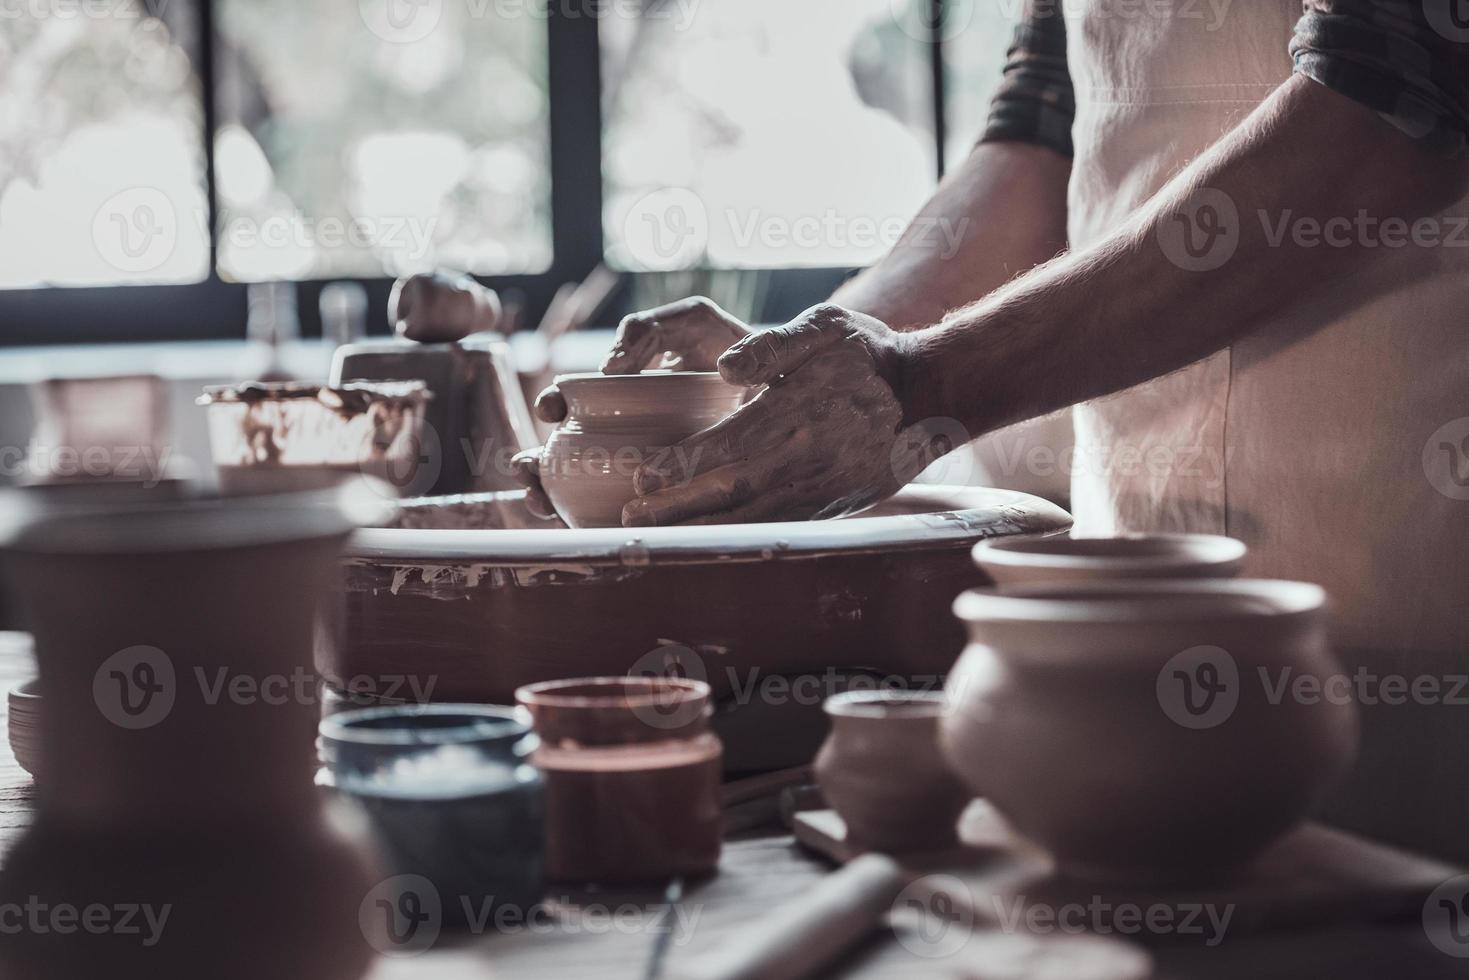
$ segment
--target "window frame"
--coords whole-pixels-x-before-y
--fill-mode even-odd
[[[528,323],[535,323],[561,284],[582,279],[604,258],[600,20],[551,2],[547,8],[552,245],[552,262],[546,271],[531,275],[475,276],[488,287],[523,293]],[[247,284],[222,280],[216,266],[216,242],[211,231],[208,278],[198,283],[157,285],[56,286],[0,290],[0,346],[236,339],[245,337]],[[206,195],[211,230],[217,229],[218,206],[214,166],[217,115],[215,95],[215,0],[198,0],[200,46],[196,66],[201,88]],[[318,297],[327,282],[356,281],[366,289],[369,302],[368,333],[388,331],[384,311],[393,279],[384,277],[297,280],[302,336],[320,336]],[[931,100],[938,178],[943,178],[947,114],[942,21],[947,0],[926,0],[932,33],[926,46],[931,66]],[[855,270],[847,268],[772,269],[772,304],[799,310],[803,294],[815,300]]]

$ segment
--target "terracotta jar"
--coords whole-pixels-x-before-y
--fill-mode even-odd
[[[559,376],[555,381],[567,401],[568,416],[547,441],[542,453],[540,471],[542,484],[560,516],[573,528],[621,526],[622,507],[635,497],[633,474],[643,462],[665,457],[675,443],[718,422],[737,408],[747,390],[728,384],[715,372],[654,372],[614,377],[597,373]]]
[[[1296,824],[1344,769],[1355,747],[1358,719],[1345,680],[1326,643],[1323,590],[1306,583],[1257,580],[1217,580],[1032,586],[967,592],[955,602],[955,613],[969,628],[970,642],[946,684],[951,703],[941,726],[943,750],[974,791],[989,798],[1018,831],[1044,846],[1072,874],[1110,879],[1210,879],[1247,860]]]
[[[660,882],[676,876],[697,877],[715,871],[721,851],[722,818],[720,800],[722,745],[710,729],[710,686],[696,680],[654,677],[605,677],[537,683],[517,690],[516,701],[530,713],[540,742],[532,761],[545,774],[547,877],[556,882],[607,884]]]
[[[826,801],[845,820],[849,841],[859,847],[892,853],[919,850],[937,850],[957,844],[956,821],[973,796],[950,768],[938,746],[938,730],[944,702],[942,694],[878,690],[845,692],[826,699],[823,706],[833,728],[815,761],[815,774]]]
[[[1224,536],[1197,534],[1150,534],[1103,538],[1074,538],[1066,536],[1020,537],[979,542],[972,551],[976,564],[1000,586],[1048,582],[1065,582],[1131,579],[1226,578],[1238,574],[1248,548],[1241,542]]]
[[[8,855],[0,879],[0,901],[107,909],[138,908],[168,915],[158,932],[23,930],[0,943],[0,973],[7,977],[68,976],[357,977],[366,969],[371,951],[357,925],[358,905],[374,880],[362,848],[323,807],[312,783],[317,706],[312,692],[291,683],[310,671],[314,613],[332,578],[338,550],[353,527],[381,516],[382,497],[356,485],[324,491],[230,499],[66,494],[29,490],[6,494],[0,508],[0,541],[9,587],[35,637],[42,711],[36,822]]]

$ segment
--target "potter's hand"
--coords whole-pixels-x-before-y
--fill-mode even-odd
[[[871,317],[829,304],[811,309],[786,326],[748,336],[717,359],[720,372],[732,384],[769,386],[723,421],[685,440],[671,453],[641,466],[634,477],[639,496],[625,507],[622,521],[628,526],[833,518],[856,512],[894,493],[939,455],[953,447],[920,426],[907,426],[901,401],[903,367],[911,345],[907,338]]]
[[[555,511],[541,484],[539,470],[542,447],[537,447],[532,449],[524,450],[511,458],[511,476],[526,489],[526,506],[533,515],[543,519],[559,519],[559,515]]]
[[[419,274],[399,279],[393,286],[388,305],[389,319],[399,336],[422,343],[447,343],[459,340],[473,333],[492,330],[500,316],[501,308],[497,295],[466,275],[439,271],[429,274]]]
[[[754,332],[749,327],[705,297],[692,297],[625,317],[620,324],[611,349],[600,367],[605,374],[634,374],[650,368],[696,371],[715,371],[718,359],[729,347]],[[563,396],[554,384],[541,391],[534,406],[536,416],[548,424],[557,424],[565,419],[567,409]]]
[[[650,368],[704,371],[714,370],[720,357],[730,346],[754,333],[750,328],[705,297],[692,297],[623,318],[611,349],[600,369],[606,374],[632,374]],[[527,490],[527,506],[539,516],[548,518],[556,516],[541,486],[539,476],[539,449],[522,452],[512,460],[512,474]],[[554,384],[542,390],[534,403],[534,415],[547,424],[558,424],[566,418],[567,405],[560,391]]]

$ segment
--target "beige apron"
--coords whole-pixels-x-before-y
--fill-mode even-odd
[[[1363,704],[1363,748],[1354,774],[1324,809],[1328,818],[1401,843],[1469,860],[1469,456],[1469,211],[1462,203],[1435,226],[1443,245],[1380,247],[1369,271],[1342,284],[1329,299],[1261,323],[1249,339],[1183,371],[1075,409],[1076,452],[1071,497],[1079,534],[1181,529],[1232,534],[1252,547],[1250,574],[1317,581],[1333,595],[1338,650]],[[1140,4],[1132,0],[1067,0],[1069,59],[1078,99],[1070,219],[1071,246],[1082,248],[1115,230],[1129,214],[1290,76],[1288,44],[1301,0],[1262,0],[1225,5],[1185,0]],[[1262,220],[1257,212],[1241,206],[1241,221]]]

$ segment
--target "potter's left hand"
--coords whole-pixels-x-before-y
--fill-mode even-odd
[[[640,467],[634,478],[639,497],[624,507],[623,523],[630,526],[834,518],[857,512],[895,492],[950,446],[904,420],[902,377],[910,349],[909,339],[871,317],[830,304],[814,307],[789,324],[752,335],[735,344],[718,359],[719,372],[731,383],[767,387],[726,419],[684,441],[674,451]]]

